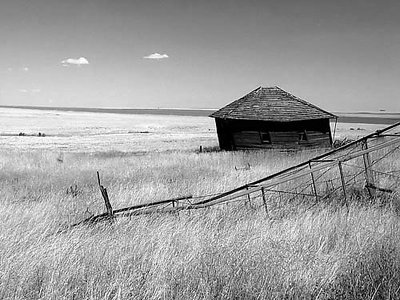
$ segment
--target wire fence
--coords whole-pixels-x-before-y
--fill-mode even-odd
[[[398,193],[400,184],[400,139],[400,122],[395,124],[314,158],[266,177],[222,193],[213,193],[201,195],[192,195],[134,206],[113,211],[106,199],[107,213],[92,217],[74,225],[122,216],[128,216],[160,212],[164,213],[205,208],[225,204],[242,203],[247,207],[255,209],[263,206],[268,216],[279,213],[284,209],[290,209],[294,210],[300,207],[312,207],[318,203],[335,201],[343,205],[348,206],[350,202],[359,199],[384,200],[390,195]],[[99,179],[99,185],[103,195],[104,191]]]

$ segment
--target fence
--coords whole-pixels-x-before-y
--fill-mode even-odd
[[[299,164],[229,191],[215,195],[207,195],[195,197],[187,196],[113,210],[109,201],[106,189],[101,185],[99,174],[98,179],[99,186],[106,205],[107,212],[87,219],[72,226],[123,216],[130,216],[142,214],[176,212],[187,210],[199,209],[218,205],[243,201],[246,205],[263,207],[267,215],[274,211],[278,211],[284,205],[293,205],[303,202],[314,204],[324,201],[339,200],[345,205],[355,198],[365,199],[367,195],[370,199],[383,198],[396,192],[396,188],[400,185],[400,122],[390,126]],[[194,202],[194,198],[202,200]],[[394,159],[398,154],[398,160]]]

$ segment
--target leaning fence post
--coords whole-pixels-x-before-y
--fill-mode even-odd
[[[343,173],[342,162],[340,161],[339,160],[338,164],[341,180],[342,186],[346,207],[348,207],[347,197],[346,192],[346,185]]]
[[[262,194],[263,202],[265,209],[266,214],[269,219],[268,207],[267,209],[267,204],[266,200],[264,187],[262,187],[261,190]]]
[[[364,153],[363,156],[364,166],[365,170],[366,186],[369,193],[370,197],[375,197],[376,194],[376,190],[372,187],[375,187],[375,182],[373,172],[371,168],[371,162],[369,153]],[[367,139],[366,139],[362,141],[361,146],[363,150],[367,150],[368,148]]]
[[[101,185],[99,172],[97,170],[97,175],[98,183],[101,193],[105,202],[105,204],[107,212],[108,217],[111,218],[113,217],[113,210],[109,200],[108,194],[106,188],[105,188]]]
[[[246,208],[248,205],[251,209],[251,198],[250,193],[247,193],[247,201],[245,203]],[[246,187],[246,190],[249,191],[249,187]]]
[[[312,187],[315,195],[316,201],[318,201],[318,197],[316,185],[314,175],[314,174],[311,170],[310,174],[311,174],[312,183]],[[312,169],[311,162],[309,162],[309,168]]]

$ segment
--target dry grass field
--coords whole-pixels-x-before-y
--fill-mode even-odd
[[[400,223],[397,191],[386,203],[372,203],[366,199],[350,205],[349,209],[325,202],[310,208],[287,205],[279,217],[267,219],[263,210],[256,210],[240,205],[230,205],[174,215],[150,215],[118,220],[111,224],[102,224],[58,232],[76,222],[105,210],[96,180],[96,171],[100,171],[102,183],[108,190],[114,208],[190,194],[197,196],[221,192],[272,173],[316,155],[316,151],[287,154],[278,152],[197,152],[200,144],[207,150],[216,149],[217,141],[213,120],[203,117],[128,115],[19,110],[2,108],[0,112],[0,191],[0,299],[400,299]],[[362,124],[339,124],[336,135],[341,138],[361,136],[382,126]],[[398,153],[390,162],[400,170],[400,158]],[[251,166],[249,170],[235,170],[247,165]],[[44,137],[37,136],[38,132],[45,133]]]

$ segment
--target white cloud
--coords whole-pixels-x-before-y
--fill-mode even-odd
[[[21,69],[25,72],[28,72],[29,70],[29,68],[28,67],[24,67]]]
[[[26,89],[19,89],[19,92],[24,93],[28,93],[28,90]]]
[[[88,65],[89,63],[89,62],[85,57],[82,57],[78,58],[69,58],[61,61],[61,63],[63,66],[78,65],[76,66],[84,65]]]
[[[170,57],[166,54],[164,54],[154,53],[147,56],[142,57],[145,59],[149,59],[158,60],[169,58]]]

